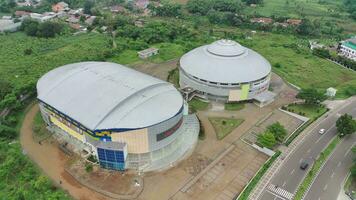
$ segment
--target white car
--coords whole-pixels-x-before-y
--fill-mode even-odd
[[[320,129],[319,132],[322,136],[325,132],[325,129]]]

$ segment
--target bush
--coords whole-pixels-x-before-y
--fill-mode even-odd
[[[91,164],[86,164],[85,169],[86,173],[87,171],[88,173],[93,171],[93,165]]]

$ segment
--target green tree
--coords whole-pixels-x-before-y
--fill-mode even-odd
[[[331,56],[329,50],[328,50],[324,48],[317,48],[313,49],[313,54],[320,57],[325,58],[330,58]]]
[[[55,22],[47,21],[46,22],[40,23],[38,27],[38,30],[37,35],[40,37],[50,38],[51,37],[55,37],[57,33],[58,34],[61,33],[63,29],[63,25],[59,23]]]
[[[313,88],[309,88],[307,89],[303,89],[298,93],[297,98],[299,98],[305,100],[305,103],[308,104],[319,104],[326,98],[325,94],[317,91],[317,90]]]
[[[314,35],[317,30],[316,29],[316,28],[312,22],[308,19],[303,19],[301,24],[298,26],[296,30],[298,34],[306,36],[313,35]]]
[[[354,120],[353,119],[351,115],[345,114],[341,116],[340,116],[336,122],[336,124],[337,130],[341,137],[342,136],[343,136],[354,133],[356,130],[356,121]]]
[[[258,140],[258,143],[265,147],[266,147],[270,149],[272,149],[276,143],[277,142],[273,133],[269,132],[265,132],[265,133],[258,135],[257,142]]]
[[[95,4],[95,2],[91,0],[87,0],[86,2],[85,0],[83,12],[86,14],[92,15],[91,14],[92,12],[91,11]]]
[[[283,125],[282,125],[278,122],[272,124],[267,127],[267,132],[269,132],[273,134],[278,142],[283,142],[284,139],[287,134],[287,130],[285,129]]]

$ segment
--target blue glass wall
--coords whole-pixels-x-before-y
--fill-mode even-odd
[[[100,148],[97,149],[98,153],[98,157],[101,167],[114,170],[125,170],[125,162],[124,153],[123,151],[115,150],[111,150]]]

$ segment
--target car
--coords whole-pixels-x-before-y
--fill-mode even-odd
[[[319,132],[319,134],[323,135],[325,133],[325,129],[320,129]]]
[[[300,165],[300,169],[304,170],[308,168],[309,165],[307,161],[303,161]]]

